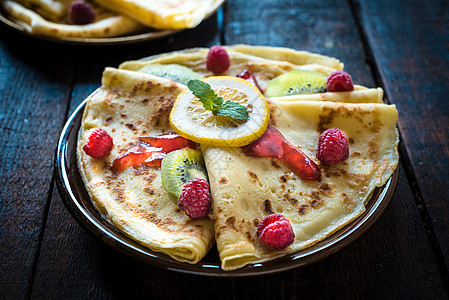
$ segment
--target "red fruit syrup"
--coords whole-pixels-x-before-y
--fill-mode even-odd
[[[239,74],[236,77],[244,79],[251,83],[258,88],[261,93],[263,93],[263,92],[257,81],[256,77],[254,75],[250,70],[246,69]]]
[[[123,155],[113,161],[113,166],[116,171],[120,172],[131,166],[136,167],[140,165],[145,165],[151,167],[160,167],[162,159],[164,158],[167,153],[184,148],[190,148],[195,149],[199,145],[192,141],[184,138],[175,133],[169,133],[156,136],[140,137],[138,143],[130,149]]]
[[[288,141],[285,138],[275,127],[269,125],[264,135],[244,148],[244,153],[249,156],[259,157],[274,158],[279,160],[299,177],[303,180],[311,181],[320,179],[320,170],[313,160],[311,159]]]

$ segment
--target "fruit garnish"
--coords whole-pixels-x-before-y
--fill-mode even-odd
[[[313,71],[305,70],[301,70],[297,69],[281,75],[269,81],[265,93],[265,97],[275,97],[296,95],[305,94],[310,94],[321,93],[326,91],[326,83],[327,77],[323,74]]]
[[[189,68],[178,64],[169,64],[165,65],[159,64],[150,64],[146,65],[138,70],[137,71],[161,77],[175,81],[185,85],[191,80],[196,79],[201,79],[204,77],[200,74],[195,72]]]
[[[186,182],[182,189],[181,195],[178,200],[178,207],[186,213],[190,218],[195,219],[203,218],[207,216],[210,210],[211,204],[211,196],[209,190],[209,185],[207,181],[203,178],[196,178]]]
[[[318,160],[325,164],[334,164],[342,162],[349,157],[349,151],[348,140],[346,134],[341,130],[337,128],[331,128],[326,130],[319,136],[317,149],[316,152],[316,156]]]
[[[237,102],[233,101],[224,101],[223,97],[218,97],[212,88],[211,88],[209,84],[199,80],[193,80],[188,82],[188,88],[192,91],[193,95],[197,97],[202,103],[205,109],[211,111],[214,116],[220,115],[221,116],[227,116],[236,119],[248,119],[248,112],[246,107]]]
[[[228,54],[225,48],[222,47],[217,45],[210,48],[206,59],[206,65],[207,69],[215,74],[219,74],[225,72],[229,67],[231,62]]]
[[[230,147],[239,147],[250,143],[260,137],[267,127],[270,116],[268,105],[265,98],[255,86],[243,79],[231,76],[213,76],[205,79],[201,82],[207,83],[211,89],[205,88],[194,94],[190,89],[186,89],[179,94],[171,111],[169,120],[171,126],[179,135],[199,143],[217,146]],[[244,107],[248,115],[246,120],[244,110],[238,107]]]
[[[351,76],[347,73],[343,71],[337,70],[339,71],[335,71],[328,76],[326,84],[327,90],[330,92],[353,91],[354,87],[353,82]]]
[[[270,214],[262,219],[259,223],[257,228],[259,239],[262,243],[268,247],[273,249],[278,250],[284,249],[290,245],[294,242],[295,235],[292,227],[289,220],[281,214]]]
[[[166,133],[168,134],[163,134],[155,136],[148,136],[140,137],[139,140],[143,141],[154,147],[161,147],[163,152],[168,153],[172,151],[184,148],[190,148],[195,149],[198,145],[194,142],[190,140],[184,138],[175,133]]]
[[[320,170],[313,160],[311,159],[300,150],[289,142],[285,138],[276,128],[270,125],[265,132],[262,137],[252,143],[244,148],[243,151],[247,156],[273,158],[278,159],[287,167],[300,178],[303,180],[318,180],[320,177]]]
[[[187,148],[195,148],[199,145],[176,134],[170,133],[172,134],[163,134],[158,136],[148,137],[140,137],[138,142],[124,154],[113,161],[113,168],[120,173],[129,167],[136,167],[140,165],[145,165],[151,167],[160,167],[162,159],[166,156],[166,154],[178,149]]]
[[[100,159],[104,157],[110,153],[113,147],[113,141],[112,137],[108,133],[108,132],[101,128],[97,128],[89,135],[88,141],[83,147],[84,152],[90,156],[96,159]]]
[[[176,150],[167,154],[162,161],[161,168],[161,179],[163,187],[172,195],[177,199],[180,197],[184,183],[185,184],[190,180],[197,178],[203,178],[207,179],[207,175],[202,154],[200,151],[193,149],[186,148],[184,149]]]
[[[69,15],[71,20],[74,24],[81,25],[92,23],[95,19],[96,15],[95,12],[91,6],[87,3],[83,1],[73,1],[69,9]]]
[[[263,93],[263,92],[257,81],[256,77],[254,75],[250,70],[246,69],[245,70],[238,74],[236,77],[244,79],[256,86],[259,90]]]

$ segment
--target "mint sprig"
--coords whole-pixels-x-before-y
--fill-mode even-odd
[[[222,97],[218,97],[215,92],[208,83],[206,83],[200,80],[190,80],[187,84],[188,88],[192,91],[193,95],[197,97],[203,105],[204,109],[211,111],[214,116],[218,115],[231,117],[237,119],[245,120],[249,118],[249,115],[246,107],[242,105],[237,102],[229,100],[225,101]]]

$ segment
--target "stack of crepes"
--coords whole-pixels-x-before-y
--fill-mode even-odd
[[[78,149],[79,167],[87,189],[96,207],[110,222],[124,233],[154,251],[162,252],[181,262],[198,263],[216,241],[222,269],[229,271],[251,264],[263,262],[305,249],[325,239],[361,215],[375,188],[383,186],[393,173],[398,163],[398,133],[396,126],[398,116],[395,106],[383,103],[381,88],[369,89],[359,86],[353,91],[267,98],[271,111],[271,125],[277,128],[289,142],[296,146],[319,165],[322,178],[318,181],[303,181],[276,159],[250,157],[244,154],[241,148],[226,148],[201,145],[209,178],[212,200],[212,210],[206,219],[192,220],[182,212],[161,184],[160,169],[147,167],[129,168],[119,174],[111,170],[111,162],[126,151],[139,137],[171,132],[168,117],[177,95],[187,87],[174,81],[139,72],[140,69],[150,64],[182,64],[205,76],[209,76],[205,62],[208,49],[199,48],[150,57],[140,61],[125,62],[118,68],[105,68],[101,88],[88,98],[80,131]],[[337,59],[301,51],[279,48],[238,45],[227,47],[232,65],[225,75],[234,76],[246,68],[251,68],[263,88],[270,79],[294,69],[313,70],[327,74],[344,66]],[[295,234],[294,243],[282,250],[269,249],[258,240],[257,223],[264,217],[273,213],[281,213],[290,220]],[[349,158],[341,164],[323,165],[315,157],[318,137],[326,128],[338,127],[348,135],[350,152]],[[100,126],[112,135],[115,144],[111,154],[100,160],[91,158],[81,150],[91,131]]]
[[[73,0],[2,0],[1,3],[4,9],[13,19],[24,27],[26,31],[32,34],[55,37],[86,38],[111,37],[125,35],[147,27],[159,30],[172,30],[190,28],[194,28],[210,13],[215,10],[222,1],[216,0],[159,0],[155,1],[139,0],[84,0],[94,9],[96,17],[92,23],[81,25],[74,24],[70,19],[69,10]]]

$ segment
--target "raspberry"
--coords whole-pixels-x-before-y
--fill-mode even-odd
[[[183,186],[181,194],[178,200],[178,207],[186,213],[189,217],[193,219],[197,219],[202,218],[208,215],[210,209],[211,203],[211,196],[209,190],[209,185],[207,181],[203,178],[196,178],[186,182]]]
[[[230,64],[230,60],[229,56],[227,52],[224,47],[218,46],[215,46],[211,47],[208,53],[206,61],[206,66],[208,70],[216,74],[222,73],[224,72],[229,68]]]
[[[348,140],[346,134],[341,130],[337,128],[331,128],[326,130],[319,136],[317,149],[316,154],[317,159],[326,164],[334,164],[342,162],[348,158],[349,154]]]
[[[259,223],[257,228],[260,241],[264,244],[270,248],[278,250],[283,249],[287,247],[293,243],[295,236],[293,229],[288,219],[281,214],[271,214],[262,219]]]
[[[326,84],[327,91],[332,92],[350,91],[354,90],[353,82],[351,76],[347,73],[343,71],[337,70],[339,71],[335,71],[329,75]]]
[[[95,19],[96,15],[95,12],[91,6],[87,3],[83,1],[74,1],[71,5],[69,11],[70,18],[74,24],[80,25],[92,23]]]
[[[100,128],[93,131],[90,135],[87,143],[83,147],[84,152],[93,158],[100,159],[104,157],[109,154],[113,147],[113,141],[112,137],[108,133],[108,132]]]

